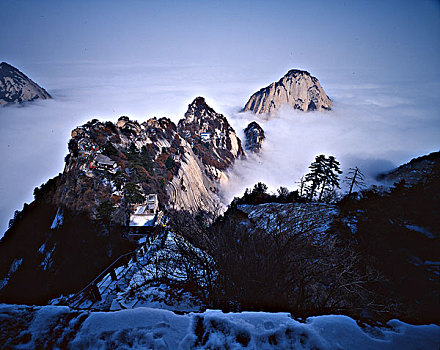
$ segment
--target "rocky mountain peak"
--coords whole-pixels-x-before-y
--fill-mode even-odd
[[[7,72],[11,72],[16,71],[18,70],[6,62],[1,62],[0,65],[0,72],[3,74]]]
[[[214,109],[208,105],[203,97],[196,97],[192,103],[188,105],[188,109],[186,113],[185,112],[185,117],[184,122],[194,122],[201,123],[207,119],[220,119],[224,118],[223,115],[216,113]]]
[[[194,99],[188,107],[188,112],[193,111],[193,112],[197,111],[201,111],[205,110],[212,113],[216,113],[215,112],[206,102],[204,97],[199,96]]]
[[[0,107],[9,104],[15,104],[38,99],[49,99],[52,97],[41,87],[16,68],[6,62],[2,62],[0,65]]]
[[[298,75],[304,75],[311,76],[309,72],[304,70],[294,69],[292,69],[288,71],[285,76]]]
[[[224,115],[215,112],[213,108],[208,105],[203,97],[197,97],[189,106],[184,118],[179,121],[177,129],[181,136],[192,145],[194,151],[208,168],[207,172],[212,179],[218,180],[220,177],[219,170],[224,170],[232,164],[236,158],[244,155],[240,140]]]
[[[217,197],[219,181],[223,181],[226,177],[225,170],[234,163],[235,159],[244,154],[240,141],[224,116],[215,112],[201,96],[190,104],[184,118],[179,122],[178,127],[168,118],[152,118],[142,123],[132,120],[126,116],[121,116],[116,123],[93,120],[75,129],[72,133],[72,138],[69,144],[69,155],[66,159],[65,171],[62,177],[63,183],[57,192],[56,204],[90,213],[92,217],[98,212],[98,206],[108,200],[115,202],[115,206],[123,207],[124,203],[120,197],[126,183],[135,183],[146,194],[156,194],[161,205],[169,208],[191,210],[211,208]],[[97,190],[87,191],[86,188],[93,188]],[[111,169],[104,169],[110,163]],[[114,186],[122,187],[114,191]],[[107,186],[110,180],[112,186]]]
[[[330,110],[332,105],[331,101],[322,88],[317,78],[312,76],[309,72],[296,69],[291,69],[277,82],[275,82],[253,94],[244,107],[244,111],[252,111],[257,114],[270,113],[278,109],[281,105],[287,104],[295,109],[307,112],[315,110],[321,111],[324,110]]]
[[[254,121],[250,123],[247,126],[244,131],[246,139],[245,145],[245,149],[252,152],[256,153],[260,152],[262,145],[262,143],[265,138],[264,131],[260,125],[256,122]]]

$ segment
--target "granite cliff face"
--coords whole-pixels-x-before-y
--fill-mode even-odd
[[[244,152],[241,145],[241,142],[225,117],[221,114],[216,113],[205,101],[203,97],[198,97],[189,105],[184,119],[180,120],[178,124],[178,131],[183,138],[192,146],[194,152],[201,160],[210,179],[216,181],[220,181],[224,179],[224,170],[234,163],[235,159],[244,156]]]
[[[278,81],[273,83],[257,92],[252,95],[244,107],[244,111],[252,111],[257,114],[271,113],[286,103],[295,109],[307,112],[316,110],[320,111],[325,110],[330,110],[332,105],[331,101],[322,88],[317,78],[313,77],[307,71],[295,70],[290,70],[287,74]]]
[[[17,69],[5,62],[1,62],[0,65],[0,107],[9,104],[16,104],[28,101],[32,101],[38,99],[50,99],[51,97],[45,90]]]
[[[254,121],[253,121],[246,127],[244,131],[246,139],[245,142],[245,149],[250,152],[259,153],[261,149],[263,140],[265,139],[264,131],[259,124]]]

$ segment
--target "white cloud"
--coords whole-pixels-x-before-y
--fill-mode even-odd
[[[266,183],[272,191],[281,186],[296,188],[295,182],[308,171],[308,166],[317,154],[333,155],[340,161],[342,169],[346,171],[349,167],[358,166],[367,175],[369,183],[373,183],[375,176],[415,157],[440,149],[440,120],[437,110],[439,106],[439,99],[425,93],[424,89],[403,90],[396,86],[372,85],[363,86],[343,85],[339,83],[338,88],[333,87],[335,93],[333,110],[329,112],[319,112],[305,113],[294,110],[287,106],[279,111],[275,117],[267,120],[267,116],[260,116],[249,113],[232,114],[231,121],[235,129],[242,130],[251,120],[256,120],[263,127],[266,137],[260,155],[252,155],[246,160],[237,162],[230,172],[230,180],[223,188],[225,201],[229,202],[234,196],[241,195],[246,187],[252,187],[258,180]]]
[[[3,162],[0,178],[0,233],[5,230],[14,210],[22,208],[24,202],[31,202],[33,189],[62,171],[71,129],[95,117],[115,121],[122,114],[141,121],[154,116],[166,116],[177,122],[183,115],[193,98],[200,95],[218,112],[226,115],[239,134],[247,123],[259,117],[249,113],[237,113],[252,93],[251,89],[261,77],[251,75],[235,67],[173,66],[142,65],[132,66],[104,66],[85,64],[81,65],[59,65],[53,69],[53,75],[47,77],[47,89],[56,99],[49,101],[37,101],[22,108],[8,107],[0,109],[0,156]],[[292,188],[317,153],[335,154],[344,169],[357,164],[367,173],[371,175],[408,160],[412,157],[439,149],[440,132],[439,109],[438,83],[403,84],[398,82],[388,85],[367,81],[348,82],[343,74],[325,78],[324,88],[335,101],[334,109],[328,113],[315,112],[306,114],[286,109],[281,110],[278,117],[261,123],[267,136],[261,155],[238,162],[232,170],[229,185],[223,189],[228,199],[260,180],[275,188],[281,185]]]

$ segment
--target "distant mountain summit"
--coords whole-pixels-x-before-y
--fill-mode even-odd
[[[0,107],[9,104],[16,104],[28,101],[32,101],[38,99],[50,99],[51,97],[49,93],[29,78],[23,73],[14,67],[3,61],[0,65]]]
[[[331,109],[332,103],[329,97],[327,96],[316,77],[311,76],[309,72],[300,70],[292,69],[277,82],[275,82],[253,94],[244,107],[244,111],[252,111],[257,114],[271,113],[284,104],[288,104],[295,109],[307,112],[308,111],[318,110],[319,111]]]

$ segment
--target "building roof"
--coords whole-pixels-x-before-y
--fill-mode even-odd
[[[147,209],[147,206],[146,205],[142,205],[137,207],[134,213],[134,215],[142,215],[144,214],[146,209]]]
[[[155,225],[156,218],[156,214],[143,215],[139,215],[133,214],[134,215],[130,215],[130,219],[129,226],[133,227],[134,226],[138,226],[136,227],[142,226],[147,227],[151,227]]]
[[[112,166],[116,163],[108,157],[104,155],[100,154],[99,154],[95,157],[95,161],[100,164],[105,165]]]

